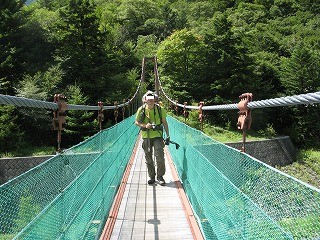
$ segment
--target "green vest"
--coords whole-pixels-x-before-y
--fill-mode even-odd
[[[152,109],[147,109],[145,105],[141,106],[138,110],[136,114],[136,121],[137,121],[144,124],[150,123],[156,125],[154,126],[158,126],[155,129],[151,129],[145,130],[147,129],[142,129],[142,138],[151,138],[162,137],[163,130],[159,127],[161,125],[162,127],[162,122],[161,118],[166,118],[166,112],[163,108],[158,105],[155,104],[155,107]]]

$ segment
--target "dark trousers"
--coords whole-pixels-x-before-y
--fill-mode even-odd
[[[155,178],[156,174],[159,178],[165,174],[165,170],[164,148],[164,144],[163,140],[160,136],[159,138],[150,138],[152,139],[147,138],[143,138],[142,147],[144,150],[146,161],[148,172],[149,177],[151,178]],[[157,172],[155,172],[155,166],[153,158],[153,152],[154,150],[157,168]]]

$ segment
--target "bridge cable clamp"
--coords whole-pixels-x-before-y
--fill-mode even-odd
[[[122,112],[123,121],[125,119],[126,105],[125,106],[126,100],[127,99],[123,99],[123,103]]]
[[[99,128],[101,132],[102,130],[102,123],[104,120],[104,115],[103,111],[104,111],[103,107],[103,103],[104,102],[100,101],[99,100],[98,105],[100,108],[98,111],[98,116]]]
[[[246,130],[249,130],[251,126],[252,121],[251,114],[251,109],[248,108],[248,103],[252,101],[252,97],[253,97],[252,93],[244,93],[239,96],[240,100],[240,101],[237,105],[237,106],[239,109],[238,116],[238,120],[237,125],[238,129],[243,131],[243,146],[241,150],[241,151],[245,152],[245,146],[246,134]]]
[[[187,106],[187,102],[184,102],[183,113],[185,123],[186,123],[186,119],[189,117],[189,113],[186,107]]]
[[[114,103],[115,108],[114,111],[115,123],[117,123],[118,113],[119,113],[118,108],[118,102],[117,101],[115,102]]]
[[[68,107],[67,103],[66,102],[66,97],[62,94],[55,94],[54,97],[54,103],[57,103],[58,107],[58,109],[53,112],[53,118],[52,122],[53,130],[57,130],[58,132],[57,140],[58,146],[57,151],[59,152],[61,151],[60,147],[61,141],[61,131],[65,129],[66,123],[66,115],[67,117],[66,111]]]
[[[202,108],[203,108],[204,104],[204,103],[202,100],[201,103],[200,101],[198,105],[199,107],[199,116],[198,118],[201,124],[201,131],[203,131],[203,124],[204,116]]]

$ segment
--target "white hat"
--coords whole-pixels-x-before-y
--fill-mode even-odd
[[[149,99],[155,99],[155,95],[152,91],[148,91],[143,95],[142,100],[142,102],[146,102],[148,98]]]

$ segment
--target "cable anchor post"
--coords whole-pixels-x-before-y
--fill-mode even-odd
[[[53,112],[53,121],[52,119],[53,130],[57,130],[58,131],[57,136],[57,152],[61,152],[61,138],[62,130],[66,129],[65,128],[66,122],[66,111],[68,107],[66,101],[66,97],[62,94],[55,94],[54,97],[54,103],[57,103],[58,107],[58,109]]]
[[[101,108],[98,110],[98,114],[99,128],[101,132],[102,130],[102,123],[104,120],[104,115],[103,110],[104,112],[103,106],[103,102],[99,101],[98,104],[98,106]]]
[[[175,113],[177,116],[178,114],[178,100],[176,100],[175,103],[174,107]]]
[[[183,113],[184,119],[184,123],[186,123],[186,119],[188,118],[189,114],[189,113],[186,107],[187,103],[188,102],[184,102]]]
[[[242,136],[243,145],[241,149],[241,152],[245,152],[246,132],[246,131],[250,129],[252,121],[251,114],[251,109],[248,108],[248,103],[252,101],[252,97],[253,97],[252,93],[244,93],[244,94],[239,95],[240,101],[237,105],[239,110],[238,115],[238,119],[237,126],[239,130],[243,130],[242,131],[243,138]]]
[[[114,111],[115,123],[117,123],[118,113],[118,102],[117,101],[115,102],[114,103],[115,108]]]
[[[126,107],[125,102],[126,104],[126,99],[123,99],[123,104],[124,104],[122,108],[122,118],[124,121],[125,117]]]
[[[199,107],[199,116],[198,118],[200,122],[200,128],[203,133],[203,119],[204,121],[203,109],[202,109],[204,105],[204,103],[202,100],[201,103],[200,101],[198,105]]]

